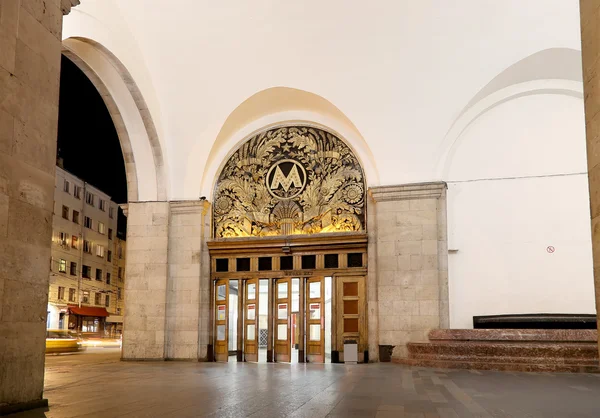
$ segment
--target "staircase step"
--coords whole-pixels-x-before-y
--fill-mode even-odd
[[[568,372],[591,373],[600,373],[600,368],[597,363],[592,365],[588,364],[569,364],[547,363],[513,363],[504,361],[500,362],[489,362],[471,361],[449,360],[417,359],[410,358],[406,359],[401,359],[393,358],[392,362],[413,366],[447,369],[493,370],[499,371],[534,372]]]
[[[579,330],[557,329],[435,329],[429,332],[429,341],[509,341],[514,342],[519,341],[524,342],[528,341],[535,342],[586,342],[597,343],[598,339],[598,335],[597,330]]]

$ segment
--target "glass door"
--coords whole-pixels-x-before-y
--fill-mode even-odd
[[[258,320],[259,316],[258,301],[258,279],[249,279],[245,281],[246,290],[245,294],[244,313],[244,353],[245,361],[254,362],[258,362]]]
[[[291,280],[287,278],[276,280],[276,285],[275,298],[276,302],[275,319],[275,362],[291,362],[291,326],[290,322],[291,300]]]
[[[323,363],[325,359],[325,320],[324,316],[325,312],[324,305],[324,281],[322,277],[317,277],[307,279],[306,312],[306,316],[307,338],[306,342],[307,348],[307,362]]]
[[[217,280],[215,284],[215,350],[215,361],[222,362],[227,362],[228,360],[228,308],[228,280]]]

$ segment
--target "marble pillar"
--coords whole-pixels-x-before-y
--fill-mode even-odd
[[[427,341],[427,335],[431,329],[448,326],[447,228],[446,221],[446,183],[424,183],[395,186],[374,187],[369,190],[371,200],[369,208],[369,316],[377,314],[377,321],[369,319],[369,338],[377,337],[379,346],[393,346],[392,358],[405,358],[407,354],[406,343],[411,342]],[[372,328],[377,325],[377,336]],[[370,346],[370,353],[376,348]]]
[[[600,305],[600,70],[600,3],[596,0],[580,0],[580,11],[582,54],[582,61],[584,92],[588,171],[590,198],[593,259],[596,307],[597,312]]]
[[[61,50],[62,16],[70,11],[72,1],[67,4],[59,1],[1,0],[0,5],[0,414],[47,404],[43,397],[45,338],[52,224]]]

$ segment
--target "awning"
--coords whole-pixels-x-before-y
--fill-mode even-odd
[[[85,307],[69,306],[68,308],[69,314],[73,314],[82,316],[97,317],[107,317],[109,314],[105,308],[95,307]]]

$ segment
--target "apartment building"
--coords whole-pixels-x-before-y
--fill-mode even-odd
[[[118,300],[123,298],[123,279],[119,279],[119,265],[124,270],[124,250],[120,250],[121,259],[116,255],[117,248],[124,248],[124,241],[117,238],[117,214],[118,206],[108,195],[61,168],[56,166],[56,176],[53,223],[47,327],[53,329],[69,329],[85,332],[108,334],[118,333],[122,328],[123,302]]]

